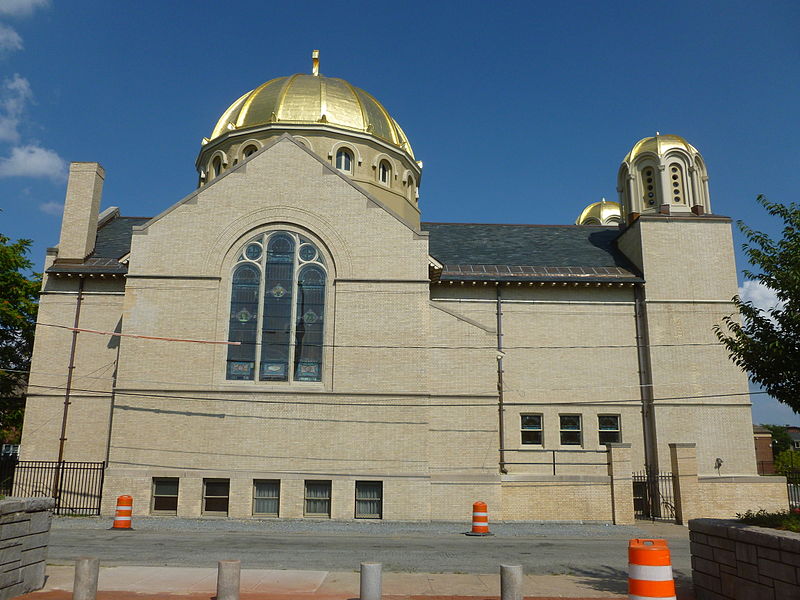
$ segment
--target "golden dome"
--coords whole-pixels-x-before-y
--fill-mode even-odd
[[[295,124],[325,124],[371,135],[400,148],[413,157],[413,151],[403,131],[386,110],[372,95],[342,79],[325,77],[320,75],[296,74],[291,76],[272,79],[242,96],[227,109],[217,123],[211,135],[211,140],[230,131],[274,123]]]
[[[612,225],[622,223],[621,210],[621,206],[618,202],[607,201],[604,197],[600,202],[596,202],[589,205],[585,208],[575,222],[576,225]]]
[[[668,134],[664,135],[658,133],[653,137],[647,137],[637,142],[622,162],[631,163],[639,156],[645,153],[653,153],[657,155],[662,156],[671,149],[680,149],[685,151],[691,156],[698,154],[698,150],[680,136]]]

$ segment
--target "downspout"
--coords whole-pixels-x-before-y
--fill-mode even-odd
[[[80,276],[79,281],[70,353],[69,358],[67,382],[65,388],[65,396],[62,416],[61,433],[59,441],[58,461],[53,488],[53,496],[56,501],[56,511],[60,506],[61,479],[63,467],[67,425],[71,394],[72,383],[75,366],[75,358],[78,334],[77,328],[79,327],[81,307],[83,299],[84,282],[84,278]]]
[[[498,419],[499,441],[499,469],[501,474],[507,474],[505,459],[504,434],[504,375],[503,363],[504,353],[503,349],[502,304],[501,287],[498,281],[496,287],[497,351],[497,379],[498,401]]]
[[[121,337],[116,337],[117,344],[115,361],[112,376],[112,381],[109,411],[109,418],[107,436],[107,440],[105,460],[105,467],[108,467],[110,459],[111,436],[112,434],[114,410],[115,405],[117,381],[118,377],[119,362],[121,343]],[[121,320],[118,326],[118,333],[122,333]]]
[[[646,302],[645,298],[644,283],[634,283],[634,289],[637,355],[638,361],[640,395],[642,406],[643,439],[645,454],[645,465],[647,470],[658,470],[658,459],[656,429],[655,424],[652,370]]]

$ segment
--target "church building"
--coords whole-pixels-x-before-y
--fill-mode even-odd
[[[21,460],[103,462],[102,512],[113,513],[117,495],[131,495],[136,515],[415,520],[467,520],[473,501],[486,501],[493,519],[631,521],[635,502],[631,474],[642,470],[672,472],[691,453],[693,486],[729,486],[704,497],[725,498],[735,490],[736,503],[694,510],[696,515],[723,516],[784,497],[757,477],[747,378],[729,359],[712,328],[732,312],[737,283],[730,219],[712,210],[706,165],[699,151],[680,136],[657,134],[634,143],[616,174],[619,203],[603,200],[584,209],[575,225],[466,224],[425,222],[422,165],[400,125],[376,98],[345,80],[320,75],[315,53],[313,73],[274,78],[235,99],[203,140],[196,163],[198,188],[154,216],[126,216],[113,206],[100,210],[104,171],[98,163],[72,163],[59,242],[47,254],[20,456]]]

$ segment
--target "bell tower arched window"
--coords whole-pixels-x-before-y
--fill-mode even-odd
[[[324,324],[327,271],[324,259],[316,245],[301,235],[286,231],[272,231],[255,236],[243,246],[233,270],[228,340],[241,343],[237,346],[229,346],[227,360],[226,378],[230,380],[286,381],[321,381],[324,340]]]

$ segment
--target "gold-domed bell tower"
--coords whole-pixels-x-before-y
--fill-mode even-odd
[[[679,136],[657,134],[653,137],[645,138],[636,143],[623,160],[618,173],[618,190],[624,218],[629,222],[639,214],[690,214],[701,215],[711,213],[708,185],[708,177],[705,163],[697,149]]]
[[[385,205],[406,223],[418,228],[420,219],[418,202],[422,163],[416,160],[405,133],[380,102],[368,93],[342,79],[322,76],[319,71],[319,51],[312,52],[312,73],[275,78],[242,95],[220,117],[209,138],[204,138],[196,164],[200,186],[206,185],[229,169],[246,160],[273,139],[287,133]]]

